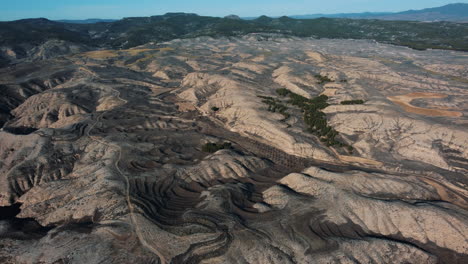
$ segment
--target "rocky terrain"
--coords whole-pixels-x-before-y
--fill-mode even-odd
[[[65,45],[50,42],[48,48],[30,54],[37,60],[0,67],[0,158],[0,263],[468,263],[468,101],[467,56],[464,52],[437,50],[420,51],[363,40],[337,40],[288,37],[269,34],[250,34],[242,37],[176,39],[159,44],[151,43],[129,49],[111,49],[91,50],[85,47],[68,47],[74,54],[56,57],[44,51],[56,45],[64,49]]]

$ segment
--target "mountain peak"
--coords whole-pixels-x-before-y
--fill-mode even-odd
[[[265,15],[263,15],[255,19],[255,21],[260,22],[269,22],[273,20],[274,20],[274,19]]]
[[[198,16],[198,14],[192,13],[176,12],[169,12],[163,15],[165,17],[169,17],[184,16]]]
[[[226,16],[223,18],[236,20],[240,20],[242,19],[238,16],[233,14]]]
[[[33,18],[29,19],[25,19],[17,20],[17,22],[24,23],[33,23],[39,25],[53,24],[56,23],[52,21],[47,19],[48,18]]]

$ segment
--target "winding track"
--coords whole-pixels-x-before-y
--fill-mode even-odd
[[[110,148],[116,148],[117,150],[118,156],[117,160],[113,164],[117,172],[124,178],[126,186],[126,192],[125,194],[127,203],[130,213],[131,220],[136,232],[138,238],[141,244],[153,253],[159,257],[161,263],[164,264],[168,263],[166,259],[162,253],[152,246],[145,240],[139,227],[136,223],[133,204],[131,203],[130,196],[130,182],[128,178],[120,169],[118,165],[121,160],[122,153],[122,149],[119,145],[106,142],[94,136],[91,136],[91,132],[94,128],[100,121],[106,112],[102,112],[96,119],[96,120],[87,131],[86,134],[90,139],[94,141],[107,146]],[[128,103],[128,101],[120,97],[120,92],[112,87],[110,89],[116,93],[116,97],[124,103],[124,105]]]

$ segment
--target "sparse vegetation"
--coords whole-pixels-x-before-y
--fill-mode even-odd
[[[287,113],[288,108],[279,100],[271,97],[263,96],[257,96],[263,99],[262,102],[268,105],[268,111],[272,112],[276,112],[281,114],[285,117],[283,118],[286,119],[290,117],[290,115],[291,114]]]
[[[211,110],[215,112],[219,111],[221,109],[215,106],[214,106],[210,108],[212,109]]]
[[[311,133],[319,137],[320,141],[324,143],[328,146],[346,147],[349,152],[352,152],[352,147],[338,140],[337,137],[339,134],[335,129],[328,125],[327,121],[326,116],[321,110],[330,105],[327,102],[329,96],[322,95],[309,99],[305,97],[298,94],[294,93],[289,90],[285,89],[279,89],[275,91],[283,97],[288,96],[289,98],[288,103],[297,106],[302,110],[303,114],[304,121],[307,127],[307,132]]]
[[[279,88],[281,89],[277,89],[276,91],[278,95],[283,96],[287,96],[290,92],[289,90],[284,88]]]
[[[225,149],[230,149],[232,148],[232,144],[228,142],[225,142],[221,144],[217,143],[213,143],[209,142],[202,146],[202,150],[203,152],[214,153],[218,151],[218,150]]]
[[[342,105],[349,105],[360,104],[364,104],[365,102],[365,101],[360,99],[358,100],[346,100],[341,102]]]
[[[323,83],[333,82],[333,80],[332,80],[327,76],[323,76],[319,74],[318,74],[313,77],[317,78],[319,80],[319,84],[325,84]]]

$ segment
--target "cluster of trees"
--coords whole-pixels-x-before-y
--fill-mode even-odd
[[[209,142],[202,146],[202,150],[203,152],[214,153],[219,150],[224,149],[230,149],[232,148],[232,144],[228,142],[220,143],[213,143]]]
[[[350,100],[342,101],[341,104],[344,105],[349,105],[360,104],[364,104],[365,102],[366,101],[360,99],[358,100]]]
[[[346,147],[350,153],[354,149],[350,146],[338,140],[337,137],[339,134],[335,129],[328,125],[327,119],[325,114],[321,110],[329,106],[328,102],[328,96],[322,95],[309,99],[298,94],[294,93],[289,90],[283,88],[281,89],[277,89],[276,91],[279,95],[284,97],[288,96],[289,98],[288,103],[297,106],[303,111],[304,121],[307,127],[307,131],[319,137],[320,141],[324,143],[328,146]]]
[[[319,84],[323,84],[329,82],[333,82],[333,80],[332,80],[327,76],[323,76],[319,74],[318,74],[313,77],[317,78],[319,80]]]
[[[281,103],[281,101],[271,97],[263,96],[257,96],[263,99],[262,102],[268,105],[268,111],[273,112],[277,112],[283,115],[285,119],[289,118],[291,114],[287,113],[288,107]]]

